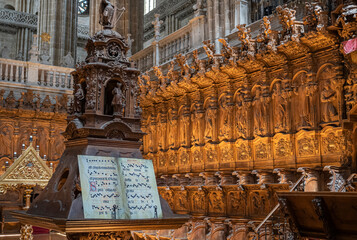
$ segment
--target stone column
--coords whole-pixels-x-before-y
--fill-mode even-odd
[[[154,40],[152,43],[154,51],[153,58],[153,66],[158,66],[160,63],[160,56],[159,47],[159,43],[158,43],[160,39],[160,31],[161,25],[163,22],[164,21],[160,20],[160,16],[159,14],[155,14],[155,20],[151,23],[154,25],[154,29],[155,33]]]
[[[17,30],[16,45],[16,50],[17,56],[15,56],[15,59],[20,60],[26,61],[29,59],[28,54],[29,50],[30,51],[32,39],[34,33],[31,29],[27,28],[20,28]],[[34,0],[17,0],[15,6],[15,10],[17,11],[34,14],[39,11],[38,10],[38,5],[36,1]]]
[[[239,25],[240,24],[247,24],[249,23],[248,19],[249,13],[249,9],[247,0],[235,0],[235,12],[234,16],[235,16],[234,22],[235,26]]]
[[[191,40],[192,44],[191,48],[195,49],[197,47],[202,45],[202,43],[206,38],[207,33],[205,31],[205,16],[203,15],[197,10],[198,15],[194,17],[194,18],[190,20],[189,24],[191,24],[192,31],[190,32],[191,36]]]
[[[213,1],[215,0],[207,0],[207,21],[208,35],[208,39],[213,39],[214,35],[212,34],[214,34],[213,29]]]
[[[91,0],[90,2],[89,19],[90,17],[89,29],[89,33],[92,37],[96,32],[101,31],[102,27],[99,23],[100,17],[98,9],[99,9],[101,0]]]
[[[224,7],[225,11],[224,12],[225,28],[225,36],[229,35],[231,31],[231,23],[230,14],[231,10],[230,7],[230,3],[229,5],[230,1],[228,0],[224,0]]]
[[[76,59],[77,35],[77,1],[66,0],[60,1],[54,1],[40,0],[39,17],[39,23],[38,36],[44,33],[48,33],[50,35],[51,39],[49,50],[49,54],[51,58],[48,63],[60,66],[64,57],[69,53]]]
[[[218,0],[214,0],[214,14],[215,12],[214,19],[214,29],[215,37],[214,35],[215,42],[215,46],[216,54],[220,54],[221,48],[221,43],[217,40],[220,39],[222,36],[222,26],[220,21],[221,11],[220,12],[221,6],[221,2]]]

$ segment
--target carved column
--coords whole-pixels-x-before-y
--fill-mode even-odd
[[[25,194],[25,207],[22,209],[27,210],[28,210],[31,204],[31,194],[33,190],[32,188],[26,188],[24,192]]]
[[[263,184],[274,183],[274,177],[271,171],[267,170],[254,170],[253,169],[252,174],[256,175],[258,179],[257,180],[257,184]]]
[[[187,173],[185,176],[190,179],[190,185],[193,186],[200,186],[204,185],[204,178],[200,175],[202,174],[194,173]]]
[[[31,48],[31,44],[33,37],[34,31],[29,28],[18,28],[17,32],[16,43],[16,50],[17,56],[15,56],[16,60],[21,60],[26,61],[29,59],[28,54]],[[17,12],[18,11],[32,14],[36,14],[37,13],[39,8],[38,3],[34,0],[17,0],[15,8]]]
[[[228,226],[228,233],[227,240],[245,240],[249,239],[248,236],[249,230],[249,226],[247,222],[247,221],[235,219],[228,219],[227,218],[226,223]]]
[[[308,168],[299,168],[298,171],[305,175],[305,187],[304,191],[307,192],[315,192],[319,191],[320,188],[319,183],[320,176],[320,172],[316,170]]]
[[[235,0],[235,12],[234,16],[235,16],[234,22],[234,26],[236,26],[242,24],[248,24],[248,3],[246,0]]]
[[[205,180],[205,184],[203,185],[208,186],[213,186],[218,184],[218,180],[214,172],[202,172],[204,173],[200,173],[200,177],[201,175]]]
[[[205,239],[206,235],[206,221],[201,218],[194,218],[189,222],[190,226],[190,230],[187,235],[187,240],[192,240]]]
[[[225,218],[207,218],[206,220],[209,227],[207,228],[209,229],[205,239],[208,240],[220,240],[228,238],[226,236],[227,231],[225,223]]]
[[[228,171],[219,171],[221,172],[216,172],[216,176],[220,177],[219,178],[219,185],[231,185],[235,184],[234,177],[232,174],[232,172]]]
[[[277,174],[279,177],[278,181],[279,181],[280,184],[288,184],[292,186],[295,183],[296,179],[294,171],[283,169],[274,169],[274,171],[273,172]]]
[[[233,175],[237,176],[238,180],[237,183],[238,185],[253,184],[253,178],[250,171],[236,171],[232,173]]]
[[[186,175],[182,174],[175,174],[172,176],[175,180],[176,178],[178,182],[182,189],[184,189],[184,187],[190,184],[190,178],[186,177]]]
[[[331,176],[330,177],[330,182],[327,183],[327,186],[331,192],[341,192],[346,191],[346,190],[345,186],[346,182],[345,178],[347,177],[346,172],[346,170],[338,167],[330,166],[325,166],[323,170],[326,171],[328,171]]]

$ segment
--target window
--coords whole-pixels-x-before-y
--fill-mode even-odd
[[[145,14],[149,12],[155,8],[156,6],[156,0],[145,0],[144,13]]]
[[[89,14],[89,0],[78,0],[78,14],[81,15],[85,15]]]

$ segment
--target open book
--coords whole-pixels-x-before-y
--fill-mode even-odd
[[[84,217],[88,219],[145,219],[162,218],[162,212],[155,176],[153,165],[151,160],[127,158],[121,158],[94,156],[89,156],[79,155],[78,160],[82,195],[84,212]]]

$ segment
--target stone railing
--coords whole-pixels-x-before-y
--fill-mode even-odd
[[[158,41],[160,65],[168,62],[175,58],[175,55],[180,54],[184,54],[190,51],[192,47],[191,38],[191,25],[187,25],[166,37]],[[135,62],[138,68],[142,71],[147,71],[153,66],[154,60],[154,48],[156,48],[152,45],[148,47],[137,53],[131,57],[131,60]]]
[[[135,62],[138,68],[142,71],[148,71],[153,65],[153,61],[154,53],[153,55],[154,49],[152,45],[142,50],[133,56],[132,55],[131,60]]]
[[[0,58],[0,82],[7,82],[30,85],[46,87],[71,90],[73,86],[73,79],[70,73],[75,69],[47,65],[36,63],[19,61],[8,59],[4,59]]]
[[[24,28],[36,29],[37,27],[38,16],[34,14],[32,14],[5,9],[1,8],[0,11],[0,24],[7,25],[15,27]]]
[[[164,64],[166,62],[171,60],[178,54],[184,54],[188,52],[190,50],[191,46],[191,41],[190,43],[191,37],[190,38],[191,31],[191,27],[190,25],[186,25],[186,26],[180,29],[159,41],[160,57],[160,64]]]

